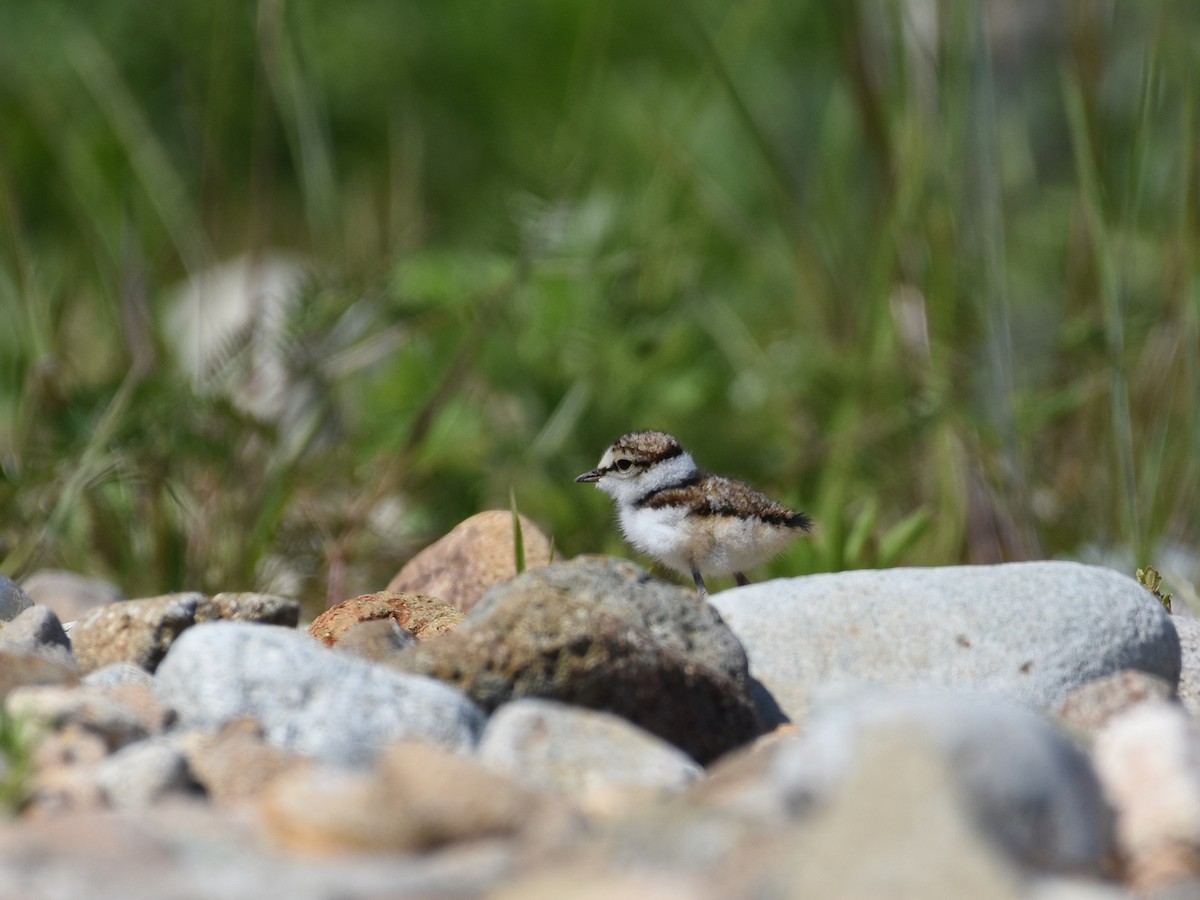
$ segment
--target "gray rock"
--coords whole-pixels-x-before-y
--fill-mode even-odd
[[[701,767],[675,747],[617,716],[545,700],[523,699],[501,706],[489,720],[478,750],[480,759],[492,769],[513,775],[524,786],[539,790],[580,795],[592,790],[655,788],[674,790],[682,787],[703,775]]]
[[[933,691],[926,693],[894,693],[882,690],[835,709],[822,709],[813,715],[804,738],[782,747],[774,763],[774,784],[779,796],[796,812],[821,808],[879,742],[895,734],[913,735],[937,753],[962,791],[973,819],[1007,853],[1029,868],[1052,872],[1099,874],[1103,858],[1113,846],[1112,819],[1097,778],[1086,756],[1042,717],[1024,707],[987,695]]]
[[[1172,617],[1172,621],[1178,634],[1181,647],[1181,671],[1178,686],[1178,696],[1185,708],[1194,716],[1200,716],[1200,620],[1177,615]]]
[[[1083,683],[1127,668],[1144,671],[1176,684],[1180,670],[1180,645],[1175,629],[1159,603],[1133,580],[1110,570],[1068,562],[1039,562],[1002,565],[844,572],[773,581],[721,592],[711,601],[746,648],[752,673],[788,717],[803,718],[818,691],[839,684],[923,685],[987,690],[1016,698],[1048,710]]]
[[[266,740],[274,745],[336,763],[357,764],[371,761],[380,745],[400,740],[423,740],[458,750],[474,748],[484,723],[483,713],[458,691],[432,679],[399,673],[329,651],[306,635],[276,627],[234,622],[212,622],[193,626],[178,638],[156,671],[155,692],[160,702],[177,710],[181,725],[215,731],[236,718],[250,716],[261,722]]]
[[[148,687],[152,686],[154,682],[154,676],[141,667],[132,663],[124,662],[117,662],[88,673],[82,680],[85,685],[97,687],[114,687],[133,684]]]
[[[124,595],[118,587],[107,581],[61,570],[38,570],[22,580],[22,586],[33,602],[50,607],[63,623],[72,622],[84,616],[94,608],[125,599]]]
[[[468,621],[485,619],[514,598],[535,592],[560,593],[601,612],[608,613],[645,631],[661,644],[679,652],[724,675],[740,686],[748,683],[748,666],[746,653],[738,639],[714,609],[693,591],[654,578],[640,566],[623,559],[592,555],[530,570],[518,578],[496,585],[482,597],[469,616]]]
[[[26,609],[33,605],[33,601],[26,593],[19,584],[6,576],[0,575],[0,623],[10,621]]]
[[[203,791],[191,776],[185,756],[180,750],[161,739],[149,739],[127,745],[96,765],[94,775],[97,784],[110,804],[115,808],[142,808],[171,797],[200,797]]]
[[[69,663],[73,661],[70,652],[70,643],[57,616],[46,606],[34,605],[21,612],[0,631],[0,646],[6,649],[48,655]]]

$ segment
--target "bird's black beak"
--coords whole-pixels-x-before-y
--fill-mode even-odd
[[[601,472],[597,469],[593,469],[578,476],[575,480],[576,483],[582,483],[597,482],[601,477]]]

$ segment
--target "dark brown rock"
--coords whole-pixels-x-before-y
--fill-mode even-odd
[[[464,521],[443,537],[413,557],[388,584],[387,591],[424,594],[440,598],[460,610],[469,611],[489,587],[516,575],[512,515],[510,511],[493,510],[480,513]],[[550,542],[532,521],[520,516],[526,570],[545,565],[550,561]]]
[[[683,750],[704,764],[752,739],[759,730],[747,687],[709,663],[672,646],[651,631],[637,614],[625,618],[592,602],[579,601],[571,592],[569,574],[551,572],[557,566],[527,573],[504,587],[502,596],[493,597],[455,631],[398,654],[392,664],[407,671],[434,676],[459,688],[487,711],[518,697],[541,697],[618,714]]]
[[[451,630],[464,619],[464,614],[444,601],[428,595],[386,591],[360,596],[337,604],[318,616],[309,627],[309,633],[327,646],[337,644],[344,633],[356,625],[366,622],[389,619],[418,639],[428,638]]]

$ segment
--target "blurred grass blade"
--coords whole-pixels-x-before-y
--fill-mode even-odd
[[[921,509],[914,512],[893,526],[881,539],[877,563],[878,568],[886,568],[894,566],[897,562],[910,552],[932,524],[932,517],[928,510]]]
[[[520,575],[525,569],[525,554],[522,527],[515,497],[515,491],[510,485],[510,506],[512,518],[514,553],[515,572]]]

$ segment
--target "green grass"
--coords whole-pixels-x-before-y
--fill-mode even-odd
[[[624,550],[604,497],[572,482],[620,432],[648,426],[673,431],[707,467],[743,477],[815,517],[817,533],[768,567],[770,575],[866,566],[1098,555],[1156,567],[1179,596],[1193,595],[1200,522],[1200,184],[1199,7],[1172,0],[1076,9],[1023,33],[1007,33],[971,4],[937,4],[936,30],[921,32],[909,4],[796,2],[651,8],[635,3],[413,4],[358,0],[339,5],[187,3],[152,9],[50,0],[0,8],[0,35],[23,53],[0,54],[0,316],[0,570],[13,575],[57,565],[112,578],[130,594],[275,586],[317,605],[382,585],[408,555],[470,513],[513,503],[552,534],[561,554]],[[278,247],[311,260],[312,280],[284,326],[288,369],[315,387],[317,429],[261,422],[220,397],[198,395],[173,365],[162,319],[172,286],[218,261]]]

